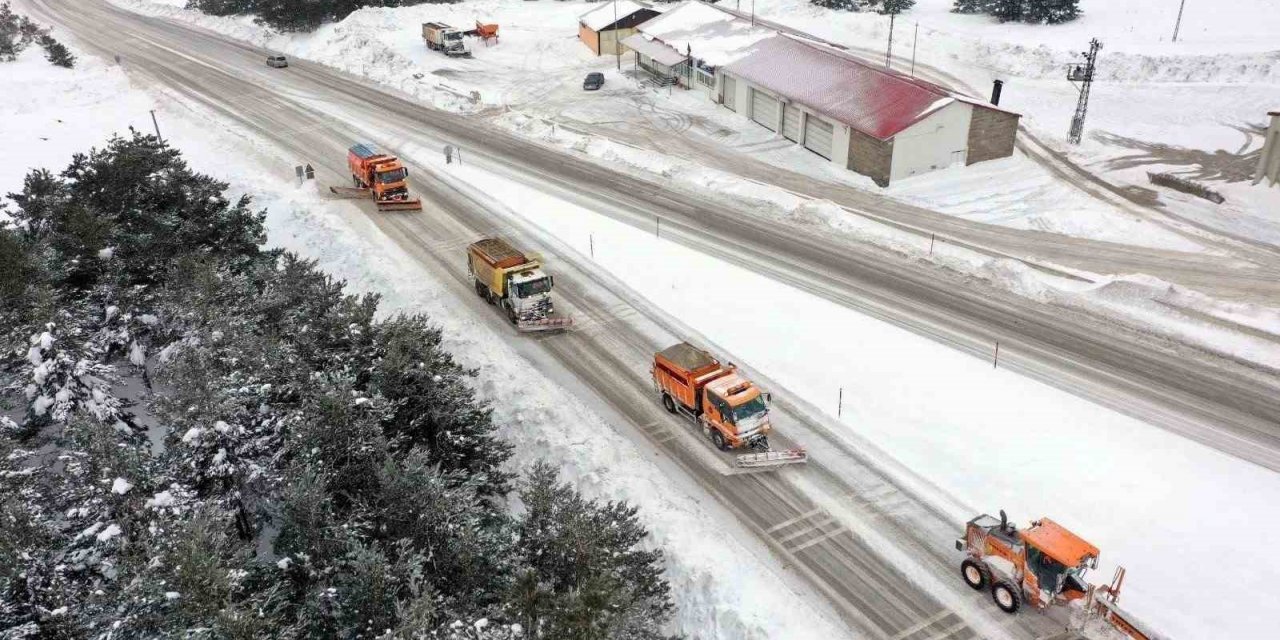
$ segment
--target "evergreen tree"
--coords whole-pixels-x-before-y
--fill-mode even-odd
[[[672,611],[668,586],[661,576],[662,552],[639,549],[647,533],[636,518],[636,509],[621,503],[599,503],[586,499],[558,480],[555,470],[540,464],[532,471],[520,496],[527,512],[518,525],[517,553],[520,561],[532,571],[521,575],[508,597],[509,605],[524,620],[532,637],[572,640],[590,640],[598,638],[661,639],[660,628]]]
[[[810,0],[811,4],[821,7],[836,10],[853,11],[855,12],[865,10],[868,6],[870,0]]]
[[[1028,0],[990,0],[987,11],[1002,22],[1021,21],[1025,18]]]
[[[879,13],[887,15],[890,14],[900,14],[913,7],[916,0],[880,0],[880,4]]]
[[[47,60],[56,66],[67,68],[73,68],[76,59],[66,47],[49,35],[42,35],[40,38],[40,44],[44,48]]]
[[[1043,24],[1058,24],[1072,21],[1081,14],[1078,6],[1079,0],[1030,0],[1024,20],[1028,22]]]
[[[991,0],[955,0],[953,7],[952,12],[957,13],[965,14],[988,13],[991,2]]]

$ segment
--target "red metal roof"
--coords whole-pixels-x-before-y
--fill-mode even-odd
[[[957,101],[963,101],[984,108],[994,108],[966,96],[961,96],[937,85],[870,64],[847,53],[818,43],[803,41],[784,34],[756,44],[751,53],[723,67],[725,71],[875,138],[885,141],[931,114]]]

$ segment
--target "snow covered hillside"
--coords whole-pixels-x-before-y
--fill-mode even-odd
[[[611,429],[600,415],[552,381],[542,378],[506,339],[494,336],[492,327],[467,313],[438,282],[361,217],[350,216],[350,205],[321,197],[314,184],[294,188],[288,162],[216,125],[209,114],[193,111],[133,87],[120,69],[84,54],[75,70],[52,69],[36,52],[28,52],[16,63],[5,63],[0,81],[0,136],[23,154],[6,154],[0,166],[0,192],[17,190],[26,171],[33,167],[63,167],[75,153],[131,126],[149,132],[151,109],[156,109],[163,137],[182,149],[192,168],[231,183],[233,191],[252,195],[257,206],[268,208],[269,243],[319,260],[321,268],[348,282],[351,290],[383,293],[383,312],[426,311],[445,330],[445,346],[465,365],[480,368],[477,390],[496,410],[499,423],[518,426],[502,434],[516,444],[515,467],[522,470],[540,459],[555,462],[563,477],[591,497],[626,500],[637,506],[656,543],[668,550],[668,576],[678,603],[673,630],[693,637],[790,638],[822,639],[842,636],[844,626],[792,575],[772,561],[770,553],[730,515],[654,452],[618,439],[603,441],[594,435]],[[231,156],[245,159],[239,164],[226,163]]]

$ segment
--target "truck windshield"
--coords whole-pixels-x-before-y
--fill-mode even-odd
[[[449,32],[444,34],[444,38],[447,40],[462,40],[462,34],[458,32]]]
[[[545,293],[551,291],[551,283],[549,278],[544,277],[539,279],[517,284],[517,297],[524,298],[539,294]]]
[[[758,396],[757,397],[733,409],[734,416],[737,421],[749,420],[761,416],[767,412],[767,407],[762,397]]]
[[[379,182],[386,184],[397,182],[404,180],[407,175],[407,171],[404,167],[393,171],[380,172],[376,175]]]

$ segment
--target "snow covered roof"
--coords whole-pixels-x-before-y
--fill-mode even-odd
[[[871,64],[833,47],[784,35],[762,41],[751,53],[724,67],[725,71],[880,140],[886,140],[931,114],[958,100],[986,108],[994,108],[969,97],[960,95],[940,86]]]
[[[598,31],[607,27],[641,10],[654,10],[650,7],[630,0],[617,0],[615,8],[615,2],[602,2],[601,5],[579,16],[579,21],[593,31]]]
[[[660,42],[646,38],[642,33],[637,33],[621,40],[622,44],[652,59],[665,66],[671,67],[685,60],[686,56],[665,45]]]
[[[640,25],[637,29],[649,41],[656,40],[680,55],[682,60],[686,53],[712,66],[724,65],[749,53],[754,45],[777,34],[777,29],[752,24],[731,11],[695,0],[689,0]]]

